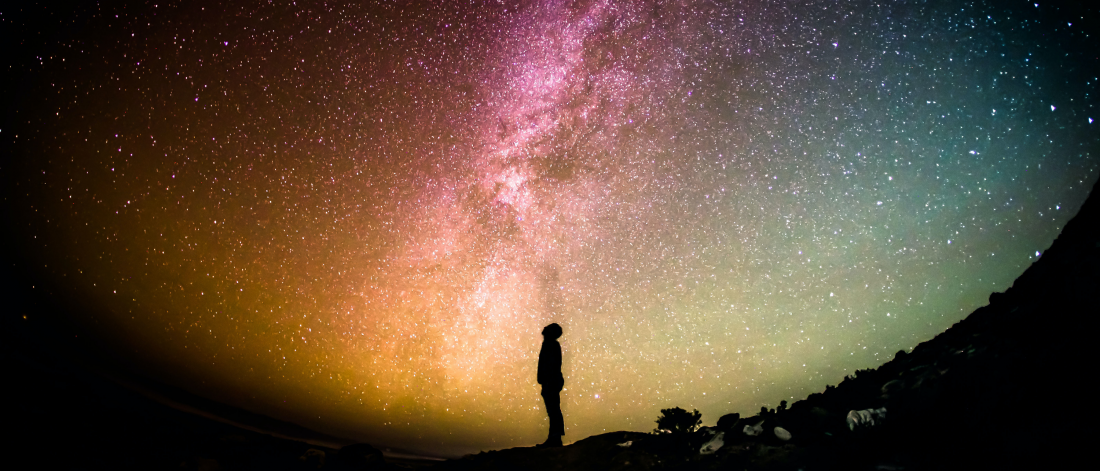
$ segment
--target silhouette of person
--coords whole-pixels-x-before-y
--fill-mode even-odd
[[[560,393],[564,385],[564,378],[561,371],[562,361],[561,346],[557,340],[563,334],[562,329],[557,323],[552,323],[544,328],[542,332],[544,338],[539,356],[537,380],[542,386],[541,394],[544,400],[550,423],[548,438],[541,446],[545,447],[556,446],[562,446],[561,438],[564,434],[564,421],[560,406]]]

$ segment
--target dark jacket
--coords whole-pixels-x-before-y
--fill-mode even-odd
[[[561,389],[564,383],[564,379],[561,372],[562,360],[561,346],[557,340],[544,340],[540,351],[537,377],[538,383],[545,387]]]

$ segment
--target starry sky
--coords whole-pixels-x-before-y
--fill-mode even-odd
[[[144,373],[204,396],[339,436],[443,454],[541,443],[548,426],[535,376],[543,325],[563,325],[565,442],[613,430],[651,431],[661,408],[699,409],[708,425],[723,415],[800,399],[939,333],[1002,290],[1049,246],[1098,178],[1096,15],[1041,2],[491,1],[447,2],[153,1],[142,3],[105,2],[69,8],[1,7],[3,26],[18,37],[7,66],[15,82],[0,139],[19,156],[5,165],[16,246],[85,305],[96,336],[150,365]]]

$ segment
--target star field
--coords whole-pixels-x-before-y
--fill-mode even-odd
[[[563,325],[566,442],[613,430],[650,431],[661,408],[699,409],[706,425],[729,411],[746,413],[804,397],[939,333],[1009,285],[1046,248],[1084,200],[1097,175],[1095,16],[1074,15],[1044,3],[946,2],[596,2],[392,2],[343,6],[321,2],[198,2],[95,6],[57,14],[67,32],[55,38],[32,37],[45,53],[14,63],[28,90],[3,137],[23,150],[13,202],[22,246],[94,309],[101,337],[142,352],[154,376],[203,395],[325,432],[391,446],[456,453],[538,443],[548,427],[534,375],[543,325]]]

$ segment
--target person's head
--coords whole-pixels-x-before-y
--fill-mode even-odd
[[[546,326],[542,331],[542,335],[548,340],[555,340],[561,337],[563,332],[561,326],[556,323],[553,323]]]

